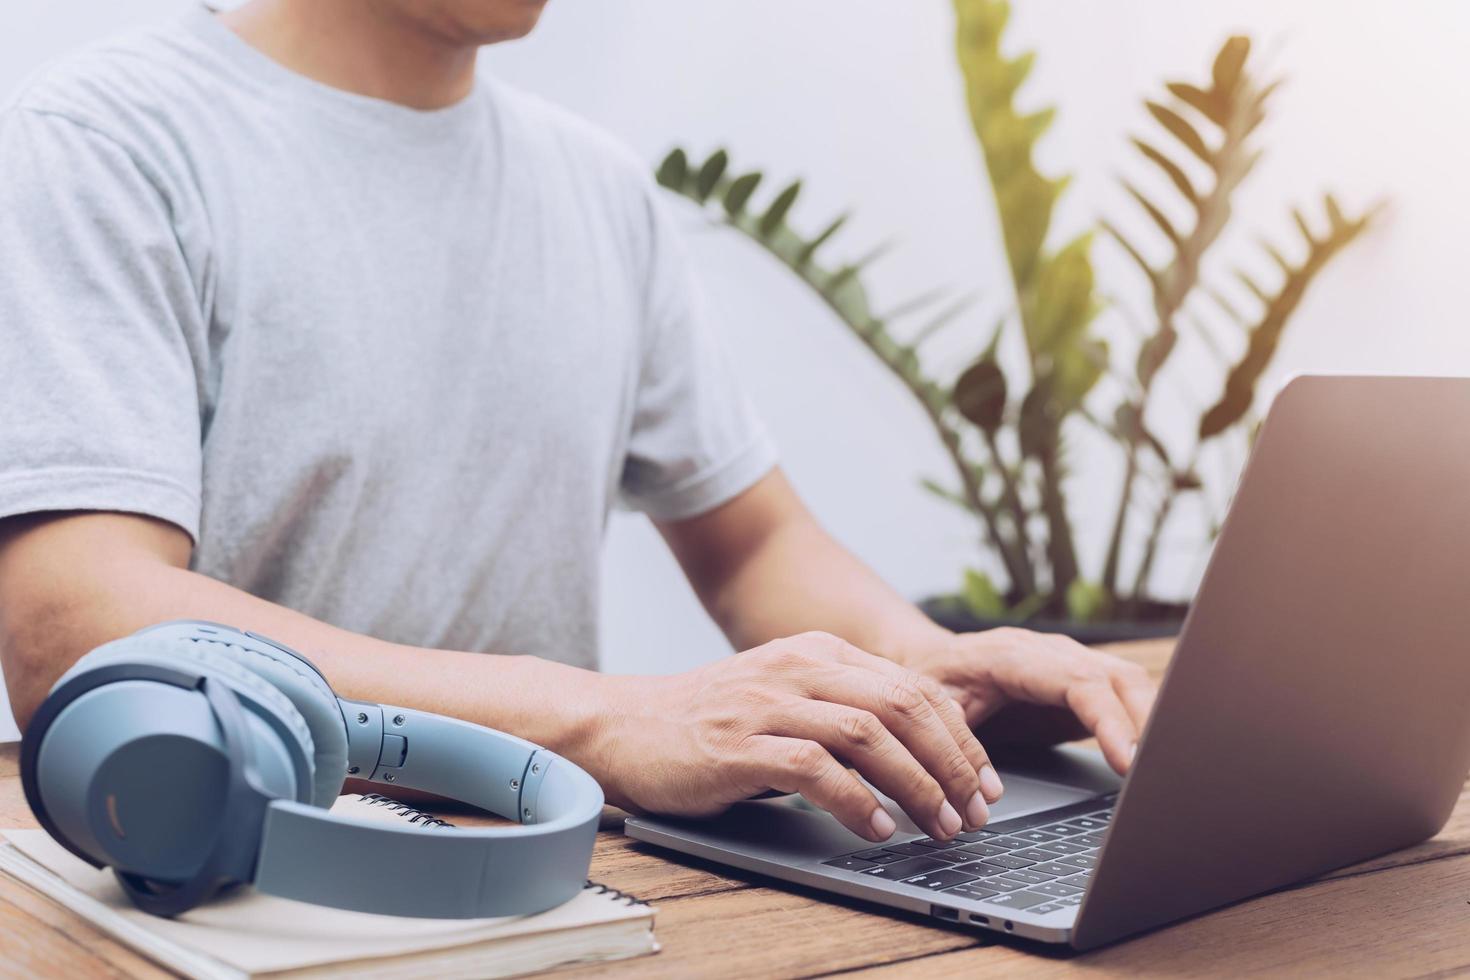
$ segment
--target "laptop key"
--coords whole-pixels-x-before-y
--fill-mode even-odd
[[[1106,839],[1105,835],[1101,833],[1093,833],[1071,839],[1074,841],[1091,847],[1101,847],[1104,843]]]
[[[853,856],[846,856],[824,861],[823,865],[850,871],[860,871],[879,866],[875,863],[859,859]]]
[[[1007,853],[1007,848],[988,843],[971,843],[957,850],[978,857],[988,857]]]
[[[1078,894],[1055,900],[1060,904],[1070,906],[1080,905],[1084,895]]]
[[[954,840],[946,841],[940,841],[929,838],[922,838],[909,843],[931,850],[940,851],[963,847],[963,842]]]
[[[1061,883],[1070,885],[1084,890],[1088,885],[1092,872],[1088,871],[1059,879]]]
[[[1046,832],[1057,834],[1063,836],[1070,836],[1082,832],[1087,828],[1080,830],[1073,827],[1070,822],[1065,822],[1044,826],[1036,829]]]
[[[882,849],[890,854],[900,854],[907,858],[932,858],[935,853],[928,848],[922,848],[911,840],[907,843],[897,843]]]
[[[1079,869],[1074,866],[1058,863],[1054,860],[1030,866],[1028,869],[1042,874],[1046,874],[1058,877],[1074,876],[1079,873]]]
[[[1091,869],[1095,868],[1097,861],[1096,856],[1092,854],[1078,854],[1076,855],[1059,855],[1056,859],[1056,863],[1065,864],[1084,869]]]
[[[1010,850],[1022,849],[1035,846],[1035,842],[1018,835],[1010,835],[998,838],[986,842],[997,846],[1004,847]]]
[[[1033,913],[1040,914],[1044,914],[1061,910],[1066,907],[1057,902],[1049,902],[1044,904],[1035,906],[1028,910]]]
[[[1026,883],[1017,881],[1000,876],[984,878],[979,884],[985,887],[1001,892],[1019,890],[1027,887]]]
[[[1019,869],[1004,873],[1000,877],[1018,881],[1030,885],[1036,885],[1053,880],[1055,876],[1037,873],[1030,869]]]
[[[901,883],[936,891],[977,880],[975,876],[961,873],[950,868],[946,868],[903,879]]]
[[[898,880],[946,868],[949,866],[948,862],[931,858],[915,857],[884,865],[877,865],[859,872],[861,874],[885,879]]]
[[[1082,893],[1082,889],[1056,881],[1051,881],[1032,885],[1032,890],[1058,898],[1064,898]]]
[[[1011,836],[1029,841],[1033,844],[1060,839],[1061,835],[1042,830],[1037,829],[1021,831]]]
[[[1109,821],[1092,816],[1090,817],[1081,817],[1068,820],[1067,823],[1084,831],[1095,831],[1106,830]]]
[[[892,853],[881,847],[856,853],[846,856],[855,859],[881,864],[891,863],[904,859],[904,855]]]
[[[1048,851],[1060,854],[1073,854],[1089,852],[1093,848],[1072,840],[1065,839],[1057,841],[1047,842],[1036,846],[1043,851]]]
[[[948,888],[943,890],[943,893],[973,900],[982,900],[1002,893],[1001,891],[988,887],[978,882],[969,882]]]
[[[1037,862],[1022,859],[1010,854],[1007,854],[984,858],[982,863],[1003,870],[1012,870],[1029,866]]]
[[[955,839],[961,841],[968,843],[983,842],[991,838],[1001,836],[997,832],[989,830],[982,829],[980,830],[961,833],[956,835]]]
[[[1044,895],[1028,889],[1021,891],[1010,892],[985,899],[985,904],[1015,908],[1026,908],[1047,903],[1053,900],[1051,896]]]
[[[1011,852],[1011,856],[1025,860],[1040,862],[1053,861],[1058,854],[1045,850],[1034,847],[1024,849]]]

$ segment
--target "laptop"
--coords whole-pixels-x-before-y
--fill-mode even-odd
[[[1470,772],[1470,379],[1314,376],[1294,379],[1275,400],[1223,526],[1128,776],[1119,781],[1095,754],[1068,747],[999,761],[1007,791],[985,828],[944,843],[927,838],[887,800],[900,832],[880,847],[864,841],[799,797],[746,801],[714,819],[629,818],[626,834],[664,848],[816,889],[967,926],[1087,949],[1425,840],[1444,827]]]

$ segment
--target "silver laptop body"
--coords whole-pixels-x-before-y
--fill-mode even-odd
[[[708,821],[630,817],[627,835],[697,857],[840,895],[1028,938],[1089,948],[1424,840],[1446,823],[1470,770],[1470,379],[1305,376],[1290,383],[1275,401],[1223,527],[1128,778],[1119,782],[1094,754],[1064,749],[1000,763],[1007,791],[985,829],[945,844],[929,841],[887,800],[901,832],[876,848],[798,797],[745,802]]]

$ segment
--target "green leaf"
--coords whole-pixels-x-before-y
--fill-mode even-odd
[[[1214,168],[1216,158],[1204,140],[1191,124],[1172,109],[1151,100],[1145,103],[1150,114],[1173,136],[1200,159]]]
[[[674,191],[682,191],[689,170],[687,157],[683,149],[676,147],[668,153],[656,170],[656,179],[658,184]]]
[[[964,582],[962,596],[966,609],[977,618],[988,619],[999,619],[1005,616],[1006,610],[1004,599],[988,575],[978,570],[966,569],[964,573]]]
[[[1038,593],[1033,593],[1017,603],[1007,611],[1006,618],[1022,622],[1029,620],[1043,609],[1047,603],[1047,597]]]
[[[802,246],[795,256],[792,263],[795,268],[800,269],[805,268],[811,261],[815,254],[830,238],[836,234],[850,217],[845,212],[832,221],[816,236]]]
[[[708,199],[726,169],[728,162],[728,154],[724,149],[718,149],[712,154],[701,167],[695,178],[695,189],[698,199],[702,202]]]
[[[1090,259],[1091,235],[1085,234],[1073,240],[1039,266],[1032,315],[1024,321],[1029,349],[1034,355],[1052,354],[1076,344],[1097,311],[1094,295],[1094,275]]]
[[[1108,345],[1102,339],[1089,339],[1054,355],[1052,374],[1059,410],[1064,413],[1076,409],[1104,374],[1108,366]]]
[[[727,213],[732,217],[738,217],[744,210],[746,205],[762,179],[762,174],[758,171],[745,174],[732,181],[724,196],[724,206]]]
[[[1101,616],[1109,606],[1109,596],[1106,590],[1099,584],[1078,578],[1072,582],[1066,592],[1066,605],[1069,617],[1072,621],[1082,623],[1093,621]]]
[[[758,229],[761,236],[769,238],[783,223],[787,214],[794,203],[801,189],[801,180],[795,180],[779,193],[767,211],[760,219]]]
[[[1233,93],[1240,81],[1243,67],[1247,59],[1250,48],[1250,38],[1237,35],[1229,38],[1221,48],[1214,62],[1212,69],[1213,86],[1216,93],[1228,95]]]
[[[995,360],[986,356],[972,365],[958,378],[953,391],[952,400],[956,409],[962,416],[985,432],[993,435],[1002,424],[1007,401],[1007,387],[1005,375]]]

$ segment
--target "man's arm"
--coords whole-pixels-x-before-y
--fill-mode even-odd
[[[413,648],[340,630],[187,569],[191,544],[183,530],[150,518],[110,513],[40,514],[0,520],[0,656],[16,717],[24,727],[58,676],[89,649],[162,620],[199,617],[251,629],[299,649],[318,665],[339,694],[438,712],[514,733],[557,751],[585,768],[602,784],[610,802],[631,809],[694,815],[716,813],[731,803],[772,789],[802,793],[869,841],[886,840],[896,828],[872,794],[843,764],[851,765],[900,804],[925,831],[941,839],[983,824],[989,815],[978,774],[989,762],[953,704],[935,684],[826,634],[803,635],[769,643],[747,655],[668,677],[610,677],[534,658]]]
[[[574,745],[588,739],[596,721],[588,707],[593,674],[535,658],[412,648],[339,629],[188,570],[190,540],[178,527],[150,518],[109,513],[64,514],[43,514],[0,521],[0,658],[18,724],[23,728],[59,675],[85,652],[105,642],[167,619],[203,618],[248,628],[302,650],[323,671],[339,694],[356,699],[395,703],[504,728],[547,745]],[[537,709],[554,699],[562,708],[554,713]]]
[[[1146,673],[1126,660],[1086,648],[1066,638],[1012,629],[957,635],[936,625],[823,530],[778,469],[728,504],[695,518],[658,525],[704,604],[738,650],[802,630],[823,630],[936,679],[958,700],[971,726],[981,724],[1009,702],[1068,709],[1095,736],[1112,766],[1125,772],[1153,700],[1153,686]]]

